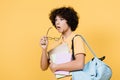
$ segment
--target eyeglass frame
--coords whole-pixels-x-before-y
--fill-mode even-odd
[[[49,37],[48,34],[51,28],[52,30],[52,27],[51,27],[49,28],[48,29],[46,34],[46,38],[47,36],[48,40],[52,40],[52,39],[56,41],[57,41],[62,37],[60,36],[59,38],[55,37]]]

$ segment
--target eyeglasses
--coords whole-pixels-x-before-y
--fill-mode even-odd
[[[59,38],[55,37],[49,37],[48,35],[49,31],[53,28],[51,27],[49,28],[48,29],[46,35],[46,36],[48,39],[49,40],[53,40],[57,41],[62,37],[60,36]]]

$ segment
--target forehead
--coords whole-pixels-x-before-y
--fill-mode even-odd
[[[58,15],[57,14],[55,18],[64,18],[62,16]]]

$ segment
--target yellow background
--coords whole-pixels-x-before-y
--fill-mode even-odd
[[[112,68],[113,74],[112,79],[110,80],[120,80],[120,75],[119,77],[120,71],[120,20],[120,1],[118,0],[0,0],[0,80],[53,80],[54,77],[50,70],[44,71],[41,70],[39,65],[40,61],[41,49],[39,45],[39,43],[41,36],[45,34],[48,28],[52,26],[52,25],[48,18],[48,15],[53,8],[64,6],[69,6],[73,7],[77,11],[80,16],[80,21],[79,27],[76,32],[77,32],[83,35],[97,54],[100,57],[104,55],[106,56],[105,62]],[[86,61],[91,58],[89,52],[88,52],[86,57]],[[52,35],[56,36],[53,32]]]

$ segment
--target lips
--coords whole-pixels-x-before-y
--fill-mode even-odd
[[[56,26],[57,30],[58,29],[62,28],[60,26]]]

